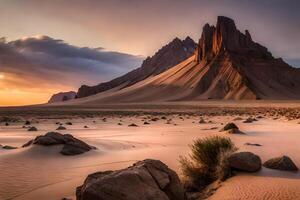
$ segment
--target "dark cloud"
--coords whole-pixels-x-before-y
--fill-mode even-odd
[[[37,37],[31,37],[20,39],[15,41],[7,42],[2,38],[0,41],[0,72],[13,76],[14,78],[8,84],[9,79],[6,80],[6,85],[21,85],[18,87],[31,87],[37,84],[41,85],[62,85],[76,88],[82,84],[95,84],[112,78],[139,66],[142,60],[142,57],[111,51],[107,51],[102,48],[90,48],[84,47],[82,48],[68,44],[61,40],[54,39],[47,36],[39,36]]]

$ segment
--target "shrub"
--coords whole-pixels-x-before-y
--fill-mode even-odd
[[[196,190],[202,189],[206,186],[214,181],[219,179],[223,180],[230,175],[230,170],[227,163],[227,158],[230,154],[236,150],[234,143],[229,139],[231,138],[216,136],[212,136],[206,138],[197,140],[190,146],[191,150],[191,154],[187,157],[181,157],[180,160],[182,172],[184,176],[184,180],[186,183],[187,189]]]

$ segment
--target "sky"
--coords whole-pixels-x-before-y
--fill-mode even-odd
[[[300,1],[293,0],[172,0],[56,0],[0,0],[0,38],[4,37],[0,40],[0,106],[33,104],[46,102],[52,94],[61,91],[76,90],[82,83],[91,85],[106,81],[125,73],[139,66],[144,58],[153,54],[162,46],[176,37],[183,38],[190,35],[196,42],[201,34],[202,28],[205,23],[215,24],[218,15],[224,15],[233,18],[241,31],[248,29],[253,39],[265,46],[277,57],[281,57],[295,67],[300,67],[300,11]]]

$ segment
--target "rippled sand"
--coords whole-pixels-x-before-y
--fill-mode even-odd
[[[13,150],[0,150],[0,199],[34,199],[53,200],[65,197],[74,197],[76,187],[80,185],[88,174],[94,172],[102,170],[112,170],[126,167],[138,160],[149,158],[160,159],[180,174],[178,158],[188,152],[188,146],[194,139],[215,134],[226,135],[215,130],[207,130],[213,127],[222,128],[221,123],[232,121],[233,117],[217,117],[205,118],[214,122],[210,124],[198,124],[199,117],[193,117],[181,119],[178,115],[167,116],[173,119],[171,124],[166,124],[166,120],[161,119],[155,122],[149,121],[151,125],[143,125],[143,116],[135,117],[122,117],[122,126],[118,125],[121,119],[109,117],[105,123],[100,118],[72,119],[51,119],[39,120],[40,124],[32,124],[40,130],[36,132],[29,132],[21,128],[23,124],[19,123],[6,127],[0,126],[0,142],[4,145],[20,146],[37,135],[43,134],[56,129],[55,121],[72,121],[74,125],[65,127],[69,129],[59,132],[71,134],[98,148],[98,150],[90,152],[77,156],[63,156],[58,153],[60,147],[47,147],[37,146]],[[284,154],[289,155],[300,167],[299,140],[300,134],[299,130],[300,126],[296,121],[262,119],[257,122],[245,124],[240,121],[235,122],[248,135],[234,135],[230,136],[241,150],[247,150],[257,153],[263,160]],[[273,170],[264,169],[260,172],[253,174],[240,174],[226,181],[223,185],[210,199],[298,199],[300,188],[300,178],[299,173],[278,172]],[[260,147],[243,145],[247,142],[258,143],[264,145]],[[140,127],[127,127],[132,123],[136,123]],[[88,125],[89,129],[84,129],[83,125]]]

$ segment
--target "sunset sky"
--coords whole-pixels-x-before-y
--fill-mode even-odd
[[[202,30],[202,26],[206,23],[215,24],[218,15],[223,15],[233,18],[240,30],[249,29],[253,39],[267,47],[275,56],[284,58],[287,62],[296,67],[300,67],[300,11],[300,2],[296,0],[226,0],[222,1],[210,0],[104,0],[0,0],[0,39],[0,66],[0,106],[33,104],[46,102],[52,94],[61,91],[76,90],[81,84],[97,84],[125,73],[135,68],[139,67],[144,57],[152,55],[162,46],[176,37],[183,38],[190,35],[196,42],[199,38]]]

